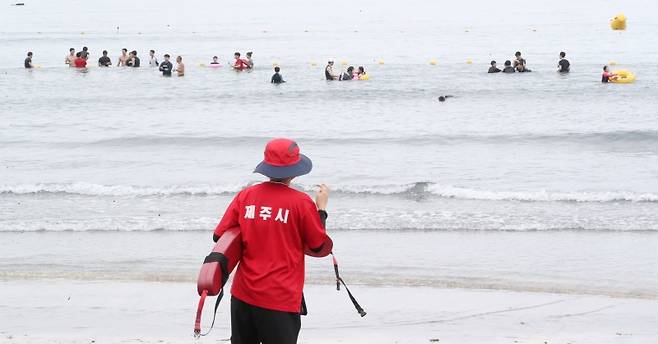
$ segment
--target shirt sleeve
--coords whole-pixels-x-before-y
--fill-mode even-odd
[[[316,206],[312,200],[308,199],[304,204],[303,214],[301,226],[301,234],[303,239],[303,243],[308,247],[312,249],[320,247],[324,244],[327,239],[327,235]]]
[[[239,225],[239,210],[238,199],[240,194],[238,194],[229,205],[219,223],[214,231],[213,236],[213,240],[216,242],[226,230]]]

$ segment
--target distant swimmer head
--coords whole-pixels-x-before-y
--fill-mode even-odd
[[[565,52],[560,52],[559,56],[561,57],[559,58],[565,58],[566,54]]]
[[[235,52],[234,57],[237,58],[235,59],[240,58],[241,54],[239,52]]]
[[[130,53],[134,56],[137,56],[137,51],[134,50]]]
[[[70,53],[74,53],[75,52],[75,48],[71,48],[69,49]]]
[[[518,50],[515,54],[516,57],[520,57],[521,56],[521,52],[519,51]]]
[[[334,64],[334,60],[333,59],[329,59],[328,62],[329,65],[333,65]]]
[[[606,65],[604,66],[603,67],[603,71],[606,72],[608,71],[608,66]]]
[[[155,55],[155,50],[151,49],[149,52],[150,55],[153,56]]]
[[[177,56],[176,60],[178,63],[182,62],[182,56],[178,55],[180,56]]]
[[[510,60],[506,60],[504,63],[505,66],[511,66],[511,61]]]
[[[128,51],[127,48],[123,48],[122,51],[125,55]]]
[[[490,62],[491,66],[495,66],[496,65],[496,61],[494,60],[493,60]]]
[[[365,71],[363,66],[359,66],[358,69],[358,73],[361,74],[365,74]]]
[[[165,60],[168,61],[170,59],[170,55],[169,54],[165,54],[163,55]]]
[[[349,66],[347,69],[348,74],[349,73],[352,73],[354,71],[354,67],[353,66]]]
[[[218,61],[218,57],[217,56],[213,56],[212,60],[213,58],[213,62],[217,62]]]
[[[254,52],[247,52],[246,55],[247,57],[251,57],[253,53]]]
[[[33,55],[33,53],[32,52],[28,52],[27,55],[28,57],[32,57]]]
[[[107,50],[103,50],[102,52],[103,56],[107,56],[108,53]]]
[[[280,67],[278,66],[277,65],[274,69],[275,72],[278,73],[280,72]]]

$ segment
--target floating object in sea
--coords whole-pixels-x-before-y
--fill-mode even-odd
[[[617,65],[618,63],[614,60],[610,60],[608,63],[608,65],[613,66]]]
[[[379,59],[378,61],[377,59],[377,63],[380,65],[383,65],[384,64],[384,60],[383,59]]]
[[[474,64],[473,63],[472,59],[468,58],[470,59],[467,59],[466,63],[470,65],[470,64]]]
[[[431,59],[429,62],[430,65],[437,65],[437,63],[438,63],[436,59]]]
[[[610,25],[612,30],[625,30],[626,28],[626,23],[627,19],[626,17],[623,13],[619,13],[614,17],[610,20]]]
[[[341,66],[342,64],[343,66],[348,64],[349,63],[345,60],[341,60],[340,62]]]
[[[627,70],[619,70],[615,71],[612,71],[612,73],[617,75],[617,78],[613,79],[610,79],[610,82],[615,83],[632,83],[634,82],[636,78],[635,74]]]

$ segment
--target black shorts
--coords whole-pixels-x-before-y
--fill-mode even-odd
[[[300,314],[265,309],[248,304],[232,296],[231,301],[231,344],[296,344],[301,326]]]

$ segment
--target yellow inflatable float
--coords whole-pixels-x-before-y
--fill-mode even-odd
[[[611,79],[610,82],[615,83],[632,83],[634,82],[636,78],[635,74],[627,70],[618,70],[616,71],[612,71],[612,73],[617,75],[616,79]]]
[[[626,28],[626,22],[627,18],[626,17],[623,13],[620,13],[610,20],[610,25],[613,30],[625,30]]]

